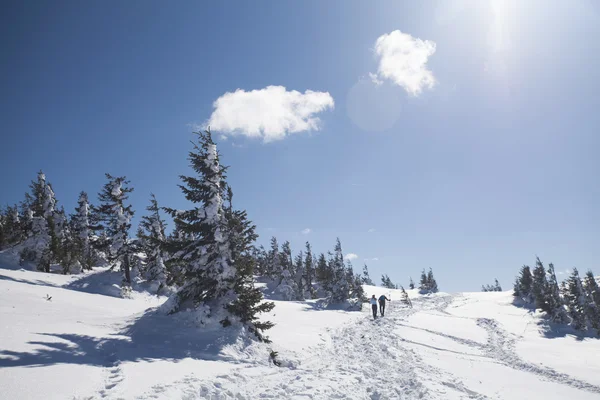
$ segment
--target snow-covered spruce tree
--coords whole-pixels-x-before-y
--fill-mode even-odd
[[[428,281],[427,274],[423,268],[420,279],[419,289],[421,293],[428,293],[430,289],[429,283]]]
[[[587,318],[592,328],[600,335],[600,288],[592,272],[593,271],[588,271],[584,279],[583,286],[585,293],[586,306],[585,311]]]
[[[333,278],[330,292],[331,294],[331,301],[335,303],[344,303],[349,297],[350,291],[350,287],[347,275],[347,268],[346,268],[340,240],[338,238],[334,249],[334,253],[332,254],[328,263]]]
[[[361,280],[362,284],[367,285],[375,286],[375,285],[371,278],[369,273],[367,264],[365,263],[364,262],[363,269]]]
[[[431,293],[435,293],[438,292],[438,287],[436,279],[435,280],[431,267],[427,275],[427,282],[429,286],[429,290]]]
[[[306,292],[305,297],[312,299],[316,298],[316,292],[313,286],[315,279],[316,269],[316,265],[315,260],[310,243],[307,240],[306,245],[306,254],[304,262],[304,272],[305,290]]]
[[[1,232],[2,238],[0,241],[0,249],[6,248],[22,242],[28,236],[28,231],[23,227],[17,206],[15,205],[14,207],[8,206],[2,211],[2,225]]]
[[[360,275],[356,274],[355,276],[354,274],[354,279],[351,285],[351,289],[350,298],[354,298],[358,299],[361,303],[367,301],[367,299],[363,286],[362,278]]]
[[[502,292],[502,288],[500,284],[499,283],[498,279],[495,279],[495,282],[493,287],[494,291],[498,292]]]
[[[274,264],[274,272],[276,276],[275,280],[276,284],[275,293],[281,296],[282,299],[287,301],[294,300],[298,290],[295,279],[294,280],[295,274],[294,270],[290,243],[287,241],[282,244],[281,252],[279,252],[279,263]],[[275,268],[279,268],[279,270],[275,269]]]
[[[536,266],[533,271],[533,275],[532,292],[535,302],[535,307],[547,312],[549,311],[546,302],[546,293],[548,284],[547,281],[545,268],[539,258],[536,258]]]
[[[411,302],[409,297],[403,286],[400,286],[401,294],[401,302],[406,305],[412,308],[412,302]]]
[[[560,291],[555,271],[554,266],[551,262],[548,267],[547,276],[547,280],[546,297],[545,301],[547,305],[548,315],[553,322],[560,323],[567,323],[568,319],[566,313],[563,300],[560,295]]]
[[[21,262],[32,262],[40,270],[46,272],[50,272],[50,264],[59,260],[59,250],[61,231],[62,226],[55,224],[56,212],[56,198],[51,186],[46,180],[45,174],[41,170],[38,174],[37,181],[32,181],[30,185],[31,193],[26,193],[26,200],[23,205],[26,216],[24,220],[27,224],[26,228],[29,232],[27,238],[23,243],[21,247]]]
[[[296,300],[301,301],[305,301],[306,287],[306,281],[304,261],[304,255],[302,251],[294,257],[294,275],[293,279],[295,283],[295,290],[296,292],[294,296]]]
[[[268,256],[266,251],[262,245],[258,247],[254,247],[252,251],[254,257],[256,262],[255,274],[261,277],[266,277],[266,268]]]
[[[513,293],[514,297],[528,304],[533,303],[534,299],[532,291],[533,281],[533,277],[529,266],[523,265],[521,268],[520,273],[516,280]]]
[[[90,205],[87,193],[82,191],[79,196],[78,200],[78,204],[70,220],[70,228],[76,251],[76,256],[83,269],[90,270],[97,264],[99,257],[96,250],[92,245],[92,232],[90,218]]]
[[[161,293],[166,288],[167,282],[167,272],[164,259],[164,249],[166,237],[165,232],[165,221],[161,218],[158,203],[154,194],[151,194],[150,205],[146,208],[148,215],[143,216],[140,225],[141,231],[138,235],[140,248],[146,257],[145,272],[145,278],[157,284],[157,293]]]
[[[383,274],[381,279],[382,281],[382,287],[390,289],[396,289],[396,285],[394,284],[393,283],[387,274]]]
[[[191,166],[197,176],[180,176],[184,184],[180,186],[187,200],[198,205],[190,210],[182,211],[166,209],[176,222],[176,226],[186,234],[191,234],[193,240],[177,242],[181,245],[174,253],[173,258],[183,265],[185,278],[182,285],[164,306],[170,314],[189,308],[195,308],[198,312],[201,324],[208,325],[211,320],[225,326],[239,323],[247,327],[261,340],[263,331],[273,325],[257,321],[257,314],[272,309],[272,303],[262,303],[262,293],[253,286],[254,260],[251,255],[251,245],[256,238],[255,227],[247,219],[245,212],[224,209],[223,197],[226,186],[225,175],[225,167],[221,166],[216,146],[209,131],[198,133],[198,142],[189,154]]]
[[[106,253],[107,259],[109,263],[113,264],[113,267],[118,265],[123,275],[122,291],[124,296],[128,296],[131,289],[131,268],[134,249],[128,239],[128,233],[131,226],[131,220],[134,214],[131,205],[126,205],[129,195],[134,189],[128,186],[130,182],[124,177],[114,177],[107,173],[105,175],[108,181],[98,195],[100,205],[94,209],[99,219],[103,224],[105,239],[102,244],[103,249]]]
[[[415,284],[412,278],[413,277],[410,277],[409,284],[409,289],[411,289],[411,290],[415,288]]]
[[[329,269],[330,265],[327,261],[326,257],[324,253],[320,253],[317,261],[316,268],[316,278],[317,282],[325,292],[330,292],[331,290],[333,279],[333,272],[330,268]]]
[[[79,249],[70,229],[70,224],[63,207],[61,207],[55,214],[53,221],[54,225],[53,246],[53,251],[56,255],[57,260],[62,267],[63,274],[74,274],[82,272],[82,266],[79,260]]]
[[[272,236],[271,241],[271,247],[268,253],[266,269],[266,275],[272,279],[277,281],[280,277],[281,271],[282,270],[280,262],[281,259],[278,242],[276,238]]]
[[[567,280],[567,289],[565,295],[565,301],[568,308],[568,313],[571,318],[571,325],[578,330],[585,330],[587,327],[585,309],[586,311],[586,302],[584,290],[582,284],[577,268],[573,268],[573,272]]]
[[[274,302],[263,302],[263,295],[260,289],[255,287],[254,272],[256,265],[256,260],[254,256],[254,243],[258,236],[255,231],[256,227],[248,219],[246,211],[233,210],[233,193],[228,185],[226,198],[228,206],[224,209],[227,226],[228,239],[231,246],[231,264],[235,270],[233,281],[233,290],[236,295],[235,299],[224,307],[231,315],[220,321],[224,327],[238,322],[246,327],[250,333],[254,334],[259,341],[270,342],[268,338],[263,333],[275,325],[271,321],[259,321],[258,314],[272,311],[275,306]]]

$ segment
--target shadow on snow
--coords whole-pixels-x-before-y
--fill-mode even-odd
[[[240,335],[239,329],[233,328],[209,330],[201,330],[182,318],[160,314],[156,311],[148,311],[116,334],[103,337],[73,334],[38,333],[49,340],[30,341],[29,344],[36,345],[36,349],[30,352],[23,352],[0,349],[0,367],[39,367],[60,364],[78,364],[105,367],[121,362],[153,361],[164,360],[176,362],[186,358],[209,360],[219,360],[231,362],[244,362],[227,350],[227,347],[245,347],[252,342]]]

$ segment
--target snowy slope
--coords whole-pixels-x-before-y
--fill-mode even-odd
[[[510,293],[472,293],[453,295],[442,293],[432,296],[420,296],[414,291],[409,291],[415,308],[408,309],[399,304],[399,291],[366,286],[367,294],[385,294],[393,299],[385,316],[373,322],[366,305],[363,312],[321,310],[318,302],[279,302],[269,318],[278,324],[269,332],[273,345],[243,343],[232,331],[198,332],[184,315],[170,318],[151,311],[165,300],[141,293],[127,300],[114,297],[105,289],[111,285],[109,273],[101,270],[82,278],[0,268],[0,399],[250,399],[265,398],[288,399],[465,399],[600,399],[600,340],[576,337],[567,332],[544,330],[537,315],[511,305]],[[282,367],[273,366],[268,356],[271,349],[278,352]]]

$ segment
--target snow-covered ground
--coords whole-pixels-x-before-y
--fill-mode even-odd
[[[409,309],[400,304],[398,291],[366,286],[367,294],[387,294],[392,300],[385,317],[373,321],[367,305],[361,313],[320,309],[320,302],[276,302],[276,309],[267,317],[278,324],[268,333],[274,343],[269,345],[244,342],[236,338],[234,330],[198,331],[185,318],[161,315],[152,311],[166,299],[139,292],[131,299],[118,298],[112,273],[102,270],[78,277],[18,270],[0,268],[0,398],[5,399],[329,399],[600,399],[600,340],[544,327],[538,315],[512,305],[510,292],[421,295],[409,290],[415,308]],[[282,367],[274,366],[269,359],[270,349],[278,352]]]

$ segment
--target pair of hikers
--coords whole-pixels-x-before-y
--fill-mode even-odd
[[[372,307],[373,317],[375,320],[377,317],[377,305],[379,302],[379,310],[382,317],[384,316],[385,311],[386,301],[392,301],[385,296],[386,295],[381,295],[377,300],[373,294],[371,300],[370,298],[370,303]]]

